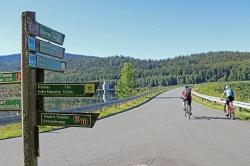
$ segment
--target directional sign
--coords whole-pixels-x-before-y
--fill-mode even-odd
[[[76,84],[66,84],[60,83],[62,84],[37,84],[37,95],[41,95],[47,97],[93,97],[93,96],[97,89],[99,85],[99,83],[94,83]]]
[[[0,111],[17,111],[21,110],[21,99],[15,99],[1,100],[0,98]]]
[[[65,35],[52,29],[48,27],[33,21],[29,19],[27,21],[27,32],[30,34],[36,35],[40,37],[55,43],[61,45],[62,45],[64,41]]]
[[[66,62],[51,58],[44,56],[37,55],[37,68],[43,68],[49,70],[57,71],[61,72],[65,71],[66,66]]]
[[[62,45],[64,41],[65,35],[52,29],[41,24],[40,25],[40,31],[39,36],[43,38],[56,43]]]
[[[28,66],[32,68],[41,68],[43,69],[56,71],[61,72],[65,71],[66,66],[66,62],[58,59],[50,58],[44,55],[39,53],[38,55],[33,54],[29,54],[29,61]]]
[[[38,112],[38,125],[53,126],[64,126],[79,127],[92,128],[94,125],[100,113],[79,113],[75,114],[63,113],[42,113]]]
[[[57,58],[63,59],[64,57],[65,49],[56,45],[52,44],[48,42],[46,42],[42,40],[36,39],[32,37],[29,36],[27,40],[28,44],[27,42],[28,47],[28,51],[35,51],[46,54],[47,55],[53,56]]]
[[[11,84],[20,83],[21,81],[21,72],[6,72],[4,73],[0,73],[0,84]]]
[[[55,45],[48,42],[43,41],[41,40],[37,40],[38,42],[37,47],[37,51],[43,53],[56,57],[62,59],[64,58],[65,49],[61,47]]]

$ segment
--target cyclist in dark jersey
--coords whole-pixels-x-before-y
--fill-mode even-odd
[[[189,87],[187,84],[186,86],[185,84],[184,89],[181,94],[181,98],[183,99],[183,104],[184,106],[184,102],[187,101],[188,101],[188,106],[189,104],[190,108],[192,108],[191,105],[192,101],[192,97],[191,93],[192,87]]]

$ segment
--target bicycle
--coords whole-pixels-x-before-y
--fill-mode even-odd
[[[233,120],[235,119],[235,113],[233,108],[231,108],[231,103],[233,102],[229,102],[228,109],[227,111],[226,108],[226,104],[225,102],[224,109],[225,114],[227,112],[226,116],[228,117],[228,115],[230,119]],[[222,98],[222,100],[223,100],[223,99]]]
[[[186,118],[191,119],[192,111],[191,112],[191,107],[188,103],[188,100],[184,100],[184,105],[185,117],[188,117]],[[185,98],[180,98],[183,99]]]

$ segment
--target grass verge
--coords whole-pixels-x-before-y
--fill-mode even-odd
[[[9,124],[3,125],[0,127],[0,139],[5,139],[18,137],[22,135],[22,127],[21,123],[17,123],[13,124]],[[45,132],[54,130],[59,128],[60,127],[48,126],[43,126],[39,127],[39,132]]]
[[[223,105],[219,105],[219,104],[207,101],[203,101],[203,100],[195,96],[193,96],[193,100],[197,103],[201,104],[207,107],[211,108],[215,110],[223,111],[224,110],[224,106]],[[244,120],[250,120],[250,112],[246,111],[247,110],[238,111],[236,107],[235,109],[236,110],[235,113],[236,117],[241,119]]]
[[[100,118],[108,117],[108,116],[130,109],[143,103],[144,103],[149,100],[161,93],[167,90],[169,90],[174,88],[177,86],[169,86],[171,87],[164,88],[150,95],[148,95],[139,99],[136,99],[127,103],[122,104],[118,106],[113,106],[104,108],[99,117]],[[21,127],[22,129],[21,123],[17,123],[15,124],[8,124],[0,127],[0,139],[5,139],[17,137],[20,137],[22,134]],[[45,126],[39,126],[39,132],[46,132],[62,128],[63,127]]]

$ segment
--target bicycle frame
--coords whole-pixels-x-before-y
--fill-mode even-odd
[[[226,111],[228,112],[227,113],[231,119],[234,119],[234,111],[233,107],[230,106],[234,103],[233,102],[229,102],[229,104],[227,108],[227,111],[226,109],[226,103],[225,103],[224,108]]]

